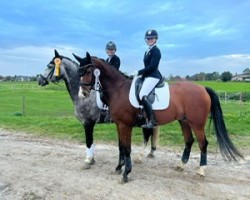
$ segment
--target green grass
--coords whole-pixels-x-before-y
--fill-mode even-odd
[[[61,86],[51,85],[44,87],[38,86],[36,82],[32,83],[11,83],[0,83],[0,127],[2,128],[25,132],[42,136],[65,139],[70,139],[78,141],[82,143],[85,139],[83,132],[83,128],[81,124],[74,116],[74,107],[62,81]],[[250,102],[241,103],[238,101],[232,101],[226,102],[222,101],[221,103],[227,127],[231,137],[236,146],[240,146],[242,148],[249,148],[250,144]],[[160,141],[160,145],[176,147],[182,148],[184,146],[183,139],[178,122],[175,122],[167,125],[161,126]],[[96,124],[94,136],[96,142],[113,143],[117,143],[117,136],[115,124]],[[242,83],[202,82],[197,83],[213,88],[215,90],[225,90],[237,92],[245,88],[245,91],[250,91],[250,83]],[[141,128],[134,128],[133,133],[133,144],[141,144],[142,142]],[[216,139],[213,133],[207,131],[207,136],[211,147],[216,147]],[[195,146],[197,147],[197,142]]]
[[[204,86],[209,87],[215,90],[216,91],[224,91],[230,93],[246,92],[250,92],[250,83],[248,82],[225,82],[207,81],[197,81],[199,82],[194,82],[196,83]]]

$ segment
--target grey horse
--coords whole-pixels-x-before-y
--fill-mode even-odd
[[[98,122],[101,111],[97,105],[96,100],[96,91],[92,90],[88,98],[82,98],[79,94],[80,78],[77,73],[79,68],[79,65],[71,59],[61,55],[55,49],[55,55],[49,63],[43,75],[39,75],[37,80],[39,85],[45,86],[52,82],[56,83],[63,79],[65,83],[67,89],[75,108],[75,115],[77,119],[81,122],[84,128],[86,143],[86,157],[84,161],[83,169],[90,169],[91,165],[95,163],[94,155],[95,151],[95,146],[93,142],[94,138],[93,137],[94,126]],[[153,130],[143,129],[144,142],[142,149],[140,153],[136,158],[135,162],[140,163],[144,155],[144,152],[148,142],[148,141],[151,136],[151,150],[147,157],[154,157],[154,152],[156,149],[156,145],[158,141],[158,129]]]
[[[93,163],[95,162],[94,157],[94,150],[95,152],[93,141],[93,130],[96,123],[99,118],[99,115],[101,111],[96,104],[96,91],[91,92],[91,95],[87,98],[83,99],[78,96],[78,91],[80,83],[80,78],[77,73],[79,66],[77,63],[68,58],[61,55],[55,50],[55,55],[48,65],[43,75],[40,75],[37,80],[39,85],[43,86],[48,85],[50,81],[53,82],[59,82],[60,79],[64,80],[67,89],[75,108],[75,115],[77,119],[81,122],[84,128],[86,141],[86,157],[84,161],[84,168],[86,169],[90,168]]]

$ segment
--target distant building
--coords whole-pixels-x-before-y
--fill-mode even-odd
[[[14,79],[14,81],[22,82],[25,81],[30,81],[30,77],[28,76],[15,76]]]
[[[250,82],[250,72],[245,73],[234,76],[231,80],[232,81],[245,81]]]

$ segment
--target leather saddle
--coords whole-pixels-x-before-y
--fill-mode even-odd
[[[166,78],[162,77],[157,84],[153,90],[149,93],[148,98],[149,102],[152,104],[155,100],[155,88],[160,88],[164,87],[165,83],[165,79]],[[139,94],[142,87],[143,83],[145,79],[141,77],[138,77],[138,78],[135,83],[135,94],[136,98],[140,105],[142,105],[142,103],[139,97]]]

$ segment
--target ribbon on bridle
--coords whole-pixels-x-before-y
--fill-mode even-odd
[[[54,76],[58,77],[60,74],[60,69],[61,59],[59,58],[55,58],[54,61],[55,65]]]
[[[100,87],[100,80],[99,82],[100,70],[99,69],[95,69],[94,71],[95,81],[94,87],[95,91],[99,91]]]

